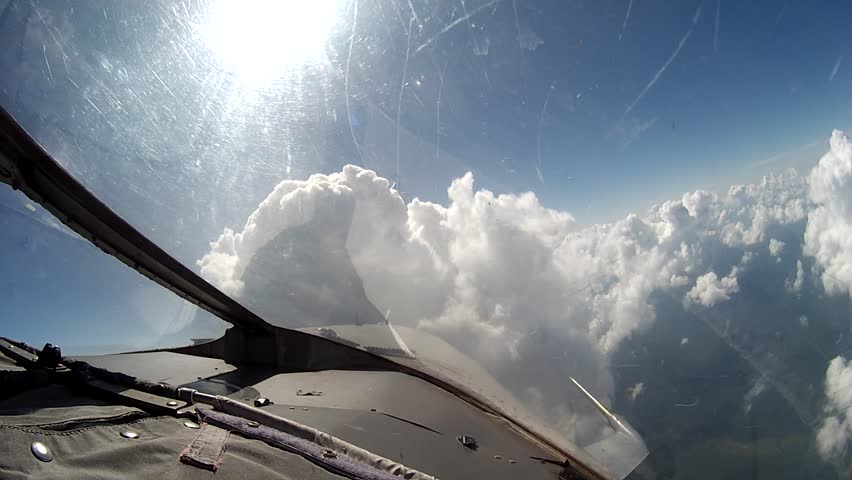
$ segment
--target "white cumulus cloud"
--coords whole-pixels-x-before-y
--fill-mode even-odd
[[[825,386],[825,394],[827,399],[826,410],[827,414],[820,427],[817,434],[817,443],[820,454],[827,459],[840,457],[846,452],[850,438],[852,438],[852,365],[845,357],[837,356],[829,363],[826,373]]]
[[[710,307],[722,301],[728,300],[732,294],[738,292],[739,288],[736,276],[737,270],[735,266],[730,273],[731,274],[719,279],[715,272],[710,272],[697,278],[695,286],[687,293],[687,299],[692,302]]]
[[[629,389],[629,393],[632,401],[635,401],[638,396],[643,392],[644,388],[644,384],[643,382],[639,382]]]
[[[570,214],[544,207],[533,193],[499,195],[487,190],[476,190],[470,173],[451,182],[444,206],[414,199],[406,203],[387,181],[374,172],[350,165],[336,173],[280,182],[238,230],[225,229],[198,263],[202,276],[275,324],[294,327],[383,322],[387,315],[396,326],[417,328],[442,338],[479,362],[514,393],[550,417],[568,418],[560,401],[568,396],[567,377],[572,375],[606,404],[614,397],[614,381],[608,366],[609,358],[625,338],[650,326],[656,317],[651,293],[664,291],[709,308],[739,292],[739,267],[761,258],[752,252],[783,226],[808,224],[808,251],[832,276],[852,282],[850,234],[849,151],[844,137],[837,132],[832,137],[832,149],[807,180],[793,170],[763,178],[758,184],[732,186],[724,195],[699,190],[612,223],[580,228]]]
[[[796,293],[801,291],[804,281],[804,271],[801,260],[797,260],[797,267],[795,275],[793,278],[788,278],[785,282],[785,286],[786,290],[792,293]]]
[[[778,256],[782,253],[785,246],[785,242],[777,240],[772,238],[769,243],[768,249],[771,256]]]
[[[821,158],[818,164],[812,171],[809,178],[809,198],[817,206],[809,212],[807,226],[805,233],[804,253],[814,257],[816,261],[823,269],[821,278],[824,288],[830,293],[852,293],[852,145],[842,132],[835,130],[830,139],[830,151]]]

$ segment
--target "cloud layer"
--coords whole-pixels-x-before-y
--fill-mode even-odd
[[[773,255],[796,250],[769,235],[786,226],[807,224],[803,250],[814,257],[827,292],[848,292],[852,281],[852,163],[849,143],[840,132],[833,132],[830,149],[807,179],[793,170],[763,178],[758,184],[733,186],[723,195],[699,190],[610,224],[580,228],[570,214],[543,207],[533,193],[498,195],[486,190],[476,190],[470,172],[449,186],[446,206],[413,199],[407,205],[387,180],[359,167],[346,166],[342,172],[280,182],[249,218],[240,232],[226,229],[198,264],[204,277],[275,323],[286,326],[317,326],[356,322],[375,323],[389,318],[395,324],[418,328],[443,338],[479,362],[516,395],[565,430],[583,433],[571,411],[584,407],[564,405],[573,390],[564,385],[571,374],[608,404],[615,393],[608,360],[625,338],[648,327],[656,319],[651,293],[662,292],[681,298],[687,308],[709,308],[731,299],[740,290],[738,275],[767,249]],[[788,275],[787,290],[801,291],[804,273],[800,262]],[[311,305],[322,305],[321,311],[311,312]]]

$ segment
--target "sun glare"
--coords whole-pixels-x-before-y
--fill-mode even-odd
[[[241,81],[251,84],[264,84],[280,76],[287,71],[305,63],[315,62],[323,58],[325,45],[338,12],[339,0],[253,0],[249,1],[217,0],[211,5],[209,13],[201,27],[201,32],[205,42],[215,54],[223,69],[236,75]]]

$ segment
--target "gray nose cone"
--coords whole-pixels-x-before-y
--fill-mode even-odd
[[[49,462],[53,460],[53,454],[47,446],[41,442],[36,441],[31,444],[31,451],[35,457],[39,460],[43,462]]]

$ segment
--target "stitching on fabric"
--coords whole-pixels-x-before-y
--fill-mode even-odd
[[[66,431],[77,430],[72,428],[67,430],[61,430],[62,425],[68,425],[92,423],[92,426],[103,425],[108,425],[112,422],[119,422],[123,419],[127,418],[142,417],[146,418],[151,416],[142,411],[130,411],[121,414],[106,416],[94,416],[75,418],[56,422],[29,424],[22,425],[20,424],[10,424],[13,426],[36,428],[47,430],[60,431]]]
[[[46,430],[41,429],[36,426],[4,425],[0,425],[0,430],[5,429],[11,429],[31,433],[50,436],[68,436],[89,431],[108,428],[113,428],[117,426],[124,426],[133,425],[154,420],[160,420],[174,417],[160,416],[158,417],[149,417],[130,422],[118,424],[114,424],[100,425],[65,431]]]

